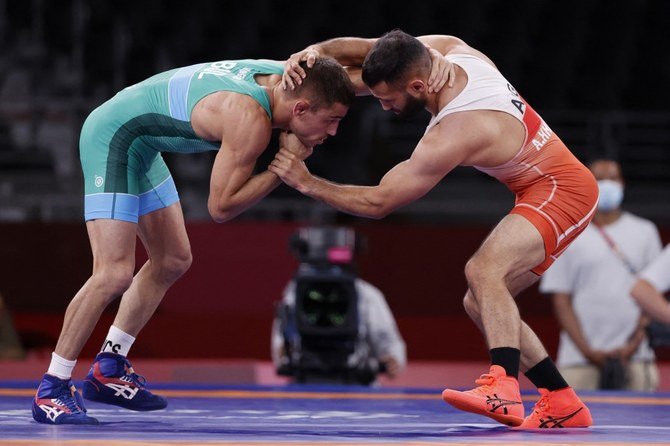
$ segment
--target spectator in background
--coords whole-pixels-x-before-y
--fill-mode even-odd
[[[3,299],[1,294],[0,296],[0,360],[5,359],[23,359],[25,355],[24,349],[21,344],[17,333],[13,325],[11,317]]]
[[[620,387],[640,391],[654,391],[658,384],[658,373],[653,352],[646,341],[640,311],[628,293],[635,280],[635,275],[653,260],[662,249],[658,231],[652,222],[621,210],[624,186],[620,165],[614,160],[600,159],[591,163],[589,167],[598,181],[600,195],[597,212],[592,222],[586,229],[543,276],[540,286],[542,292],[551,293],[555,312],[562,329],[559,342],[557,364],[566,381],[576,389],[590,389]],[[619,384],[603,382],[606,376],[625,376]]]
[[[632,296],[648,317],[656,321],[670,324],[670,304],[662,295],[670,290],[670,244],[668,244],[660,255],[640,273],[631,291]]]

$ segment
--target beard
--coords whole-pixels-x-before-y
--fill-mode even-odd
[[[413,96],[408,93],[405,93],[405,98],[406,100],[405,105],[398,114],[399,117],[404,118],[409,118],[417,114],[422,110],[423,110],[426,104],[426,100],[423,98],[417,98]]]

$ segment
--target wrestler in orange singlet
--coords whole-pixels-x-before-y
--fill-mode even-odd
[[[500,221],[466,265],[465,272],[469,287],[464,300],[466,312],[484,333],[490,350],[491,369],[477,380],[477,388],[464,392],[447,389],[442,394],[445,401],[460,409],[484,415],[508,425],[524,428],[587,427],[593,423],[589,410],[564,380],[535,333],[521,319],[513,297],[535,282],[553,261],[586,226],[593,216],[598,196],[597,184],[589,170],[583,166],[497,69],[490,59],[456,37],[435,35],[416,38],[396,29],[378,39],[339,38],[317,44],[293,55],[287,64],[284,79],[287,88],[300,82],[305,73],[296,65],[304,59],[308,62],[319,55],[330,55],[347,67],[359,93],[372,93],[386,110],[401,114],[423,107],[431,113],[433,118],[409,159],[395,166],[373,187],[339,185],[311,175],[303,162],[285,149],[280,150],[269,169],[299,191],[345,212],[378,219],[398,208],[423,196],[457,165],[472,166],[498,179],[516,194],[516,203],[511,212]],[[426,45],[444,54],[455,70],[448,88],[433,92],[429,87],[431,62]],[[517,377],[520,368],[538,388],[541,396],[530,415],[525,418]]]

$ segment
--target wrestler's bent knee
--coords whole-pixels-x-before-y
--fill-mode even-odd
[[[96,287],[98,287],[103,294],[113,299],[121,295],[131,286],[133,279],[133,270],[130,268],[118,266],[113,266],[104,268],[94,274],[92,279]]]
[[[168,255],[160,259],[159,270],[159,274],[162,280],[169,282],[173,282],[183,275],[190,267],[192,263],[192,255],[190,250],[176,254]]]
[[[477,319],[480,317],[480,313],[479,306],[473,294],[469,290],[465,295],[463,299],[463,305],[466,312],[472,319]]]

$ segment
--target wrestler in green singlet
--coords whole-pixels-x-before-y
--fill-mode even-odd
[[[179,200],[174,182],[160,152],[193,153],[219,149],[219,141],[206,141],[198,137],[191,126],[190,115],[195,105],[205,96],[220,91],[231,91],[250,96],[258,102],[272,119],[269,99],[264,89],[255,82],[254,76],[260,74],[283,74],[283,64],[267,60],[252,60],[248,59],[204,63],[163,72],[124,89],[91,113],[84,123],[80,139],[80,154],[85,183],[85,219],[109,218],[137,223],[139,216],[167,206]]]

